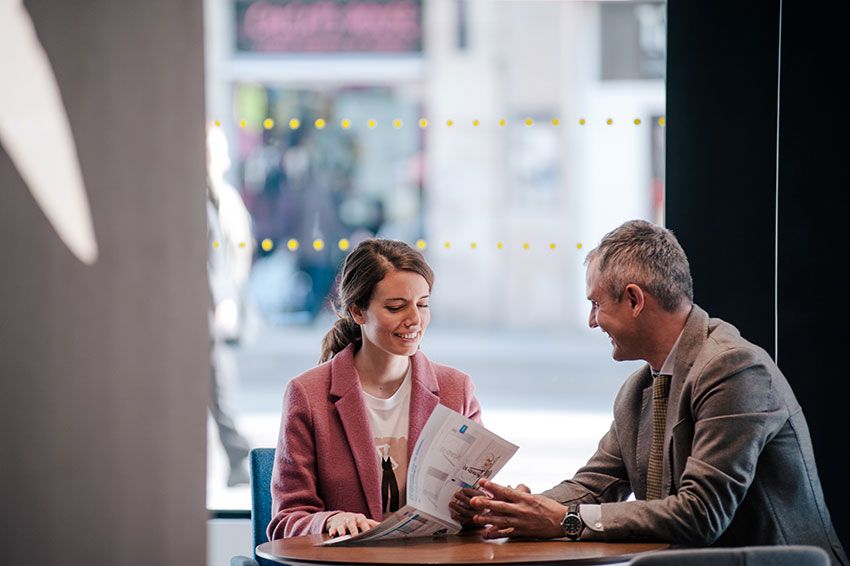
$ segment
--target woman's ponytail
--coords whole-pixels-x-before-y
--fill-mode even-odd
[[[338,318],[332,327],[324,337],[322,343],[321,355],[319,364],[329,360],[336,354],[341,351],[350,344],[361,338],[361,331],[359,326],[349,315],[347,316]]]

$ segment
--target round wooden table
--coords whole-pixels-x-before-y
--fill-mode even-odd
[[[314,546],[325,539],[328,535],[314,535],[276,540],[259,545],[256,550],[259,557],[291,565],[342,564],[396,564],[413,565],[436,564],[469,565],[486,563],[493,564],[542,564],[549,565],[568,564],[572,565],[624,563],[637,554],[670,548],[668,543],[613,543],[575,542],[563,540],[514,540],[508,539],[484,540],[477,533],[457,536],[399,539],[358,546]]]

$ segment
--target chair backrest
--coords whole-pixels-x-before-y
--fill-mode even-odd
[[[271,477],[274,460],[275,448],[253,448],[250,452],[250,478],[252,511],[251,515],[254,549],[259,545],[268,541],[266,530],[271,518],[271,493],[270,489]],[[261,565],[273,563],[257,557],[254,550],[254,559]]]
[[[755,546],[732,548],[709,548],[669,550],[642,554],[635,557],[629,562],[629,566],[830,566],[830,557],[822,548],[813,546],[789,545],[787,546]]]

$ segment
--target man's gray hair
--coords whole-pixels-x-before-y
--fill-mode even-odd
[[[585,260],[585,266],[595,261],[601,280],[601,286],[618,302],[622,299],[626,285],[635,283],[653,296],[666,311],[676,310],[684,301],[693,302],[693,284],[688,260],[684,251],[672,231],[643,220],[632,220],[626,222],[603,237],[598,246],[589,252]]]

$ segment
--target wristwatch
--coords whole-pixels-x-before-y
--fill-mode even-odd
[[[578,540],[584,527],[584,523],[579,513],[579,505],[574,503],[569,505],[566,513],[561,523],[561,526],[565,536],[572,540]]]

